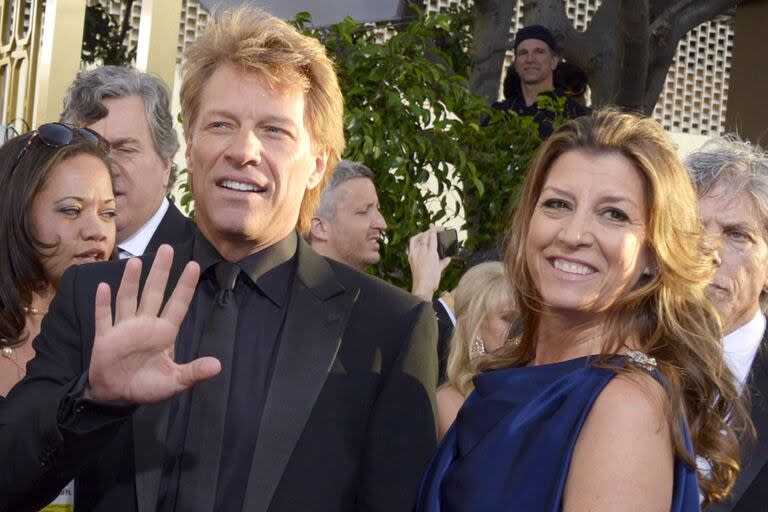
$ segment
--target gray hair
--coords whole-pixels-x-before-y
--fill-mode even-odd
[[[359,178],[366,178],[374,181],[375,175],[371,169],[361,163],[348,160],[340,160],[335,167],[327,185],[323,191],[317,208],[314,216],[330,220],[335,217],[339,196],[337,188],[342,184],[352,179]]]
[[[103,103],[103,99],[137,96],[142,98],[149,127],[155,150],[160,157],[171,161],[171,170],[167,188],[168,193],[172,190],[177,176],[177,167],[172,161],[180,146],[177,134],[174,130],[167,87],[159,78],[132,68],[108,65],[80,72],[67,91],[64,103],[64,109],[60,116],[62,122],[82,126],[89,125],[107,116],[108,110]]]
[[[710,140],[696,152],[689,155],[685,160],[684,164],[690,175],[699,197],[707,196],[716,186],[723,186],[722,194],[728,197],[734,197],[744,191],[752,198],[760,217],[760,223],[764,236],[768,237],[768,158],[761,147],[742,140],[737,135],[728,135]],[[761,303],[764,312],[768,307],[768,294],[762,292]]]

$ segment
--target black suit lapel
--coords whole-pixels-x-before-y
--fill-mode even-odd
[[[264,409],[248,481],[243,510],[267,510],[293,450],[304,428],[334,360],[352,308],[360,290],[346,290],[338,283],[327,262],[301,241],[299,245],[297,271],[269,390]]]
[[[169,415],[169,400],[160,403],[141,407],[135,412],[132,419],[135,469],[135,481],[138,512],[155,512],[157,505],[159,486],[166,450],[165,444]],[[169,278],[169,283],[175,283],[180,276],[186,263],[191,260],[192,252],[192,239],[177,247]],[[149,270],[153,257],[143,258],[142,279],[142,285]],[[172,291],[172,286],[166,288],[165,299],[167,301]],[[177,337],[176,344],[180,343]]]

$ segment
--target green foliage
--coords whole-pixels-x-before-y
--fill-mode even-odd
[[[376,183],[382,210],[389,225],[381,261],[374,273],[399,286],[408,287],[411,283],[406,251],[411,236],[428,228],[430,223],[443,224],[459,216],[460,212],[450,208],[449,193],[455,193],[462,199],[469,236],[462,249],[462,259],[448,267],[441,286],[450,290],[464,271],[465,263],[478,251],[494,245],[504,233],[523,173],[539,141],[535,124],[531,120],[503,114],[487,108],[484,98],[471,92],[467,86],[471,60],[467,50],[471,45],[472,23],[471,9],[464,7],[428,15],[420,11],[417,18],[382,42],[382,27],[360,24],[349,18],[322,31],[309,29],[310,16],[302,12],[294,22],[299,29],[321,39],[334,58],[345,99],[345,124],[348,143],[345,158],[363,162],[377,173]]]
[[[99,3],[86,7],[81,59],[84,63],[91,64],[97,63],[108,65],[128,66],[136,59],[136,47],[129,47],[124,44],[126,30],[115,17],[109,14],[106,8]],[[130,13],[131,0],[128,4],[127,12]]]

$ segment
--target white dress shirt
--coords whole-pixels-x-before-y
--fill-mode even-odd
[[[744,387],[765,332],[767,320],[764,314],[758,309],[754,318],[744,325],[723,338],[723,345],[726,361],[735,378],[740,391]]]
[[[443,307],[450,320],[452,323],[453,327],[455,327],[457,322],[456,316],[451,308],[442,298],[438,298],[438,300]]]
[[[126,259],[135,256],[142,256],[144,253],[151,239],[161,222],[169,207],[169,203],[167,198],[163,198],[160,206],[153,216],[138,230],[127,239],[118,244],[118,253],[119,259]]]

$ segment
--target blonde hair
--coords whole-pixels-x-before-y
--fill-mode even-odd
[[[287,23],[256,8],[244,6],[224,13],[213,21],[199,38],[187,47],[182,69],[181,104],[185,136],[188,140],[199,111],[199,101],[206,83],[218,67],[227,63],[245,71],[259,73],[271,87],[301,87],[305,94],[304,122],[310,134],[313,150],[327,154],[327,172],[334,168],[345,147],[343,128],[343,100],[333,63],[325,48],[318,40],[301,34]],[[304,194],[296,228],[302,233],[308,232],[313,213],[330,173],[326,172],[318,185]]]
[[[702,230],[698,215],[697,196],[672,143],[662,128],[652,119],[606,110],[565,123],[542,145],[529,170],[518,209],[511,225],[505,261],[520,311],[523,332],[519,344],[508,345],[481,362],[480,370],[526,364],[534,358],[539,315],[543,305],[526,263],[524,249],[531,218],[553,162],[566,152],[576,150],[594,154],[621,154],[632,163],[645,182],[645,194],[649,214],[646,235],[657,269],[654,275],[642,278],[637,286],[611,307],[606,328],[608,343],[596,364],[621,372],[643,371],[629,365],[620,369],[606,363],[605,359],[625,347],[627,340],[637,341],[636,349],[656,358],[665,381],[668,397],[668,420],[677,456],[695,468],[694,455],[685,448],[681,417],[687,420],[695,453],[708,461],[712,469],[706,474],[699,472],[699,481],[706,503],[726,499],[739,471],[739,447],[737,432],[751,425],[729,369],[725,363],[721,346],[721,328],[716,310],[705,297],[705,290],[713,274],[712,255],[713,245]]]
[[[502,262],[492,261],[479,264],[469,269],[462,277],[453,293],[457,322],[450,346],[447,364],[447,384],[453,387],[465,397],[469,395],[474,388],[472,379],[477,373],[478,362],[485,357],[474,360],[470,359],[470,346],[478,335],[482,324],[489,314],[507,304],[513,303],[513,296]]]

